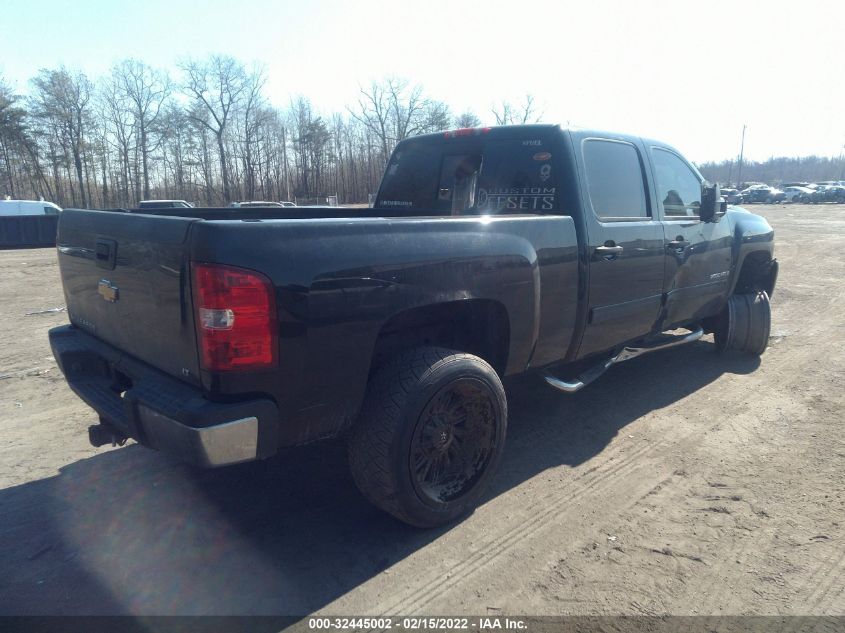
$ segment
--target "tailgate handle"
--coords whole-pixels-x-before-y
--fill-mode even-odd
[[[117,243],[115,240],[105,239],[97,239],[95,252],[96,262],[99,267],[110,270],[115,268],[116,259]]]

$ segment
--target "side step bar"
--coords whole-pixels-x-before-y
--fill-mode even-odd
[[[590,368],[577,378],[571,381],[562,380],[548,373],[544,375],[545,381],[554,388],[567,393],[575,393],[598,378],[612,366],[619,363],[644,354],[697,341],[704,335],[703,328],[699,327],[687,334],[679,335],[671,335],[663,334],[645,344],[635,347],[626,347],[609,359]]]

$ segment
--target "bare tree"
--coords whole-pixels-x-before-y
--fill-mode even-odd
[[[422,86],[410,85],[407,80],[396,77],[389,77],[379,82],[373,82],[368,89],[361,88],[357,108],[349,110],[350,115],[364,126],[369,133],[375,136],[381,149],[380,159],[382,163],[386,162],[394,146],[400,141],[419,134],[448,128],[451,117],[447,104],[424,97]]]
[[[171,101],[162,112],[161,117],[162,135],[164,139],[162,147],[162,158],[164,159],[165,173],[169,170],[172,176],[175,197],[179,199],[193,199],[195,194],[195,168],[198,163],[191,158],[196,152],[196,140],[184,110]]]
[[[251,200],[255,198],[256,180],[256,165],[254,161],[254,156],[258,148],[256,144],[258,133],[269,113],[265,107],[266,101],[261,93],[266,83],[266,76],[263,68],[257,67],[246,77],[243,110],[243,164],[245,179],[245,198]]]
[[[422,94],[422,87],[418,85],[410,86],[406,80],[393,77],[388,79],[386,83],[390,108],[393,120],[393,141],[398,142],[421,132],[425,115],[427,101]]]
[[[383,84],[374,81],[368,91],[360,87],[360,95],[357,110],[349,109],[349,113],[377,138],[381,147],[382,159],[386,161],[392,148],[393,135],[391,129],[391,118],[392,114],[389,88]]]
[[[300,174],[300,180],[296,192],[297,196],[316,197],[324,193],[323,178],[328,158],[329,143],[331,136],[325,121],[319,116],[315,116],[312,106],[309,100],[301,96],[291,103],[290,115],[293,138],[294,155]]]
[[[455,117],[454,124],[457,128],[472,128],[481,126],[481,119],[471,111],[466,111]]]
[[[72,159],[83,208],[89,206],[89,198],[86,194],[86,177],[83,158],[86,128],[89,122],[89,104],[92,87],[86,76],[81,73],[72,74],[62,67],[59,71],[42,69],[32,81],[34,89],[31,101],[35,115],[50,127]]]
[[[452,119],[452,115],[448,105],[442,102],[433,100],[428,100],[425,105],[421,114],[419,123],[416,129],[416,133],[431,133],[446,130],[450,127]]]
[[[231,114],[241,101],[245,92],[248,88],[248,80],[244,66],[232,57],[219,55],[214,55],[204,62],[190,61],[179,66],[185,75],[184,91],[207,113],[207,117],[200,115],[196,109],[189,111],[189,116],[198,124],[208,129],[215,137],[218,151],[223,189],[222,194],[224,203],[231,202],[231,187],[228,162],[224,140]]]
[[[150,170],[149,159],[151,151],[150,134],[157,122],[162,108],[171,92],[171,83],[169,77],[164,73],[151,68],[138,60],[128,59],[117,65],[113,70],[113,74],[131,107],[134,118],[143,175],[143,195],[145,199],[150,197]]]
[[[502,101],[500,105],[493,107],[492,112],[496,120],[497,125],[507,125],[533,123],[537,123],[541,121],[543,116],[542,112],[538,112],[534,96],[530,94],[526,94],[522,104],[515,105],[507,101]]]
[[[28,126],[27,113],[23,100],[11,90],[0,76],[0,161],[0,182],[6,183],[6,193],[14,198],[25,190],[53,198],[53,190],[43,171],[36,141]]]
[[[134,148],[134,136],[135,130],[134,119],[128,99],[121,85],[121,78],[115,69],[109,78],[101,82],[101,88],[98,95],[98,99],[101,118],[106,122],[106,140],[118,152],[119,178],[120,203],[129,204],[130,199],[135,196],[130,196],[129,189],[132,178],[130,159],[131,153]]]
[[[16,192],[14,172],[14,158],[17,150],[24,145],[26,140],[25,119],[26,111],[17,105],[19,97],[14,94],[0,77],[0,157],[3,161],[3,169],[8,192],[12,198],[16,197]]]

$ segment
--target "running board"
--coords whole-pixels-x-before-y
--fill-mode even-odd
[[[652,352],[697,341],[704,335],[703,328],[699,327],[695,330],[683,335],[672,335],[662,334],[645,344],[635,347],[625,347],[617,354],[609,359],[590,368],[577,378],[571,381],[562,380],[548,373],[544,375],[545,381],[554,388],[567,393],[575,393],[598,378],[612,366],[621,362]]]

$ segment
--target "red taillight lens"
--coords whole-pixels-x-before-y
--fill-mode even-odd
[[[276,364],[277,347],[275,303],[272,284],[267,278],[258,273],[233,267],[210,264],[193,264],[194,302],[196,309],[197,334],[202,368],[212,371],[248,370],[266,368]]]

